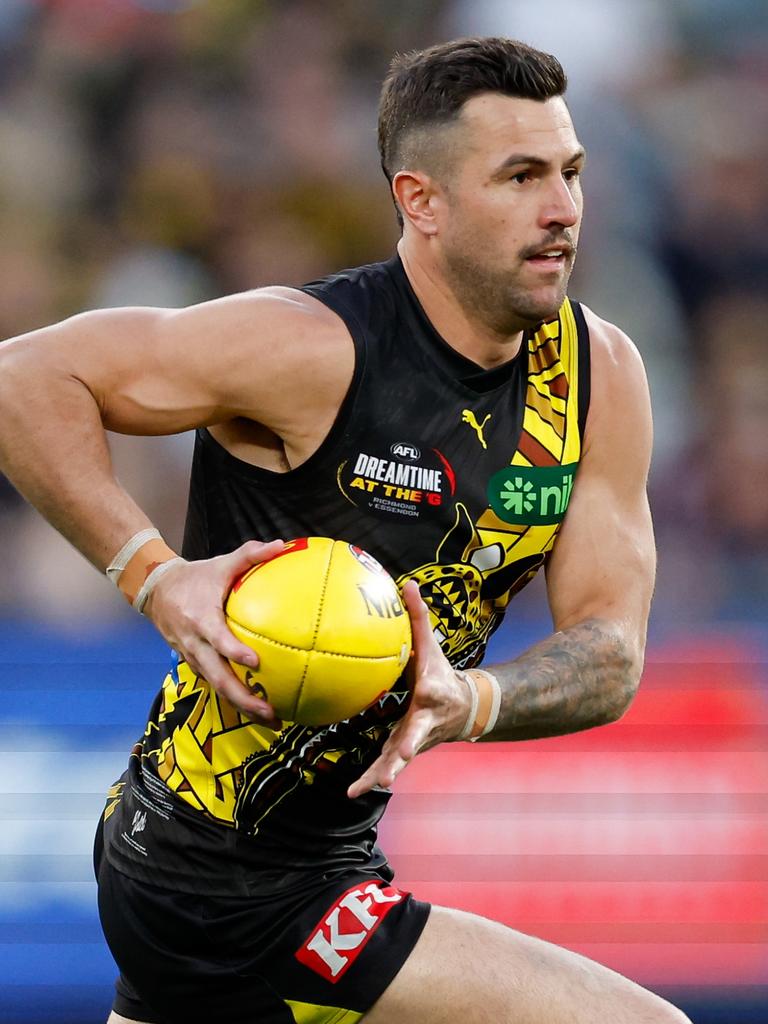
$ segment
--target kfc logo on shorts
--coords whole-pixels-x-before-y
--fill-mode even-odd
[[[336,982],[354,962],[389,911],[407,895],[395,889],[373,882],[363,886],[353,886],[338,898],[294,955],[299,961],[332,983]]]

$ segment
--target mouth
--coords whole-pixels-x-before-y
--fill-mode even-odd
[[[566,244],[559,246],[554,245],[539,249],[524,258],[525,262],[538,270],[551,273],[562,272],[573,258],[573,247]]]
[[[543,254],[535,256],[529,257],[524,261],[539,270],[547,272],[560,272],[565,268],[566,262],[566,258],[564,254]]]

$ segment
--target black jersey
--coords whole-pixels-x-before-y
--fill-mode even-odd
[[[298,468],[282,474],[257,468],[232,456],[204,429],[197,433],[183,553],[188,558],[205,558],[228,552],[247,540],[321,535],[349,541],[371,552],[400,583],[415,578],[428,605],[436,635],[454,667],[477,665],[510,600],[536,573],[551,550],[567,508],[580,456],[589,394],[589,337],[579,306],[566,300],[555,318],[528,332],[516,358],[487,371],[458,353],[437,334],[417,300],[398,256],[387,262],[346,271],[304,288],[342,318],[356,346],[354,377],[331,430],[316,452]],[[344,723],[313,728],[287,723],[278,734],[247,721],[183,664],[163,684],[128,772],[108,807],[108,855],[121,870],[194,890],[232,891],[231,864],[258,869],[266,879],[272,869],[298,871],[375,860],[375,827],[391,794],[379,789],[351,802],[345,790],[378,755],[389,728],[403,715],[408,695],[403,681],[371,708]],[[194,855],[189,861],[171,855],[179,841],[210,847],[217,852],[204,873]],[[130,830],[138,820],[142,834]]]

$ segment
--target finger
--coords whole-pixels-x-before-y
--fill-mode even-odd
[[[428,609],[421,595],[417,581],[411,579],[406,581],[402,589],[402,593],[405,603],[408,608],[411,617],[418,617],[424,614],[428,614]]]
[[[396,778],[420,749],[422,738],[430,730],[422,723],[410,723],[410,729],[402,721],[395,728],[387,740],[379,757],[347,791],[349,797],[353,799],[377,786],[389,788],[394,784]]]
[[[437,645],[432,629],[428,608],[421,596],[417,583],[410,579],[405,585],[402,592],[411,622],[414,649],[417,655],[429,645]]]
[[[396,739],[396,747],[400,758],[406,763],[414,758],[425,745],[432,729],[433,723],[433,714],[426,712],[421,713],[416,712],[408,723],[403,723],[402,733]]]
[[[361,777],[349,786],[346,794],[353,799],[372,789],[377,785],[387,787],[394,781],[394,775],[387,771],[387,764],[393,750],[394,732],[399,728],[399,724],[387,739],[378,758],[366,770]]]
[[[194,652],[194,658],[207,682],[222,696],[226,698],[233,706],[252,719],[273,728],[279,728],[281,723],[271,705],[254,695],[236,676],[226,660],[219,655],[206,641],[201,640]]]
[[[275,540],[267,543],[256,541],[249,541],[245,543],[229,555],[223,556],[222,560],[226,576],[230,582],[240,575],[244,573],[254,565],[274,557],[284,548],[284,540]]]
[[[368,768],[360,778],[350,785],[347,791],[349,798],[354,799],[378,786],[385,788],[390,788],[396,778],[397,772],[391,767],[386,767],[385,758],[381,757]]]
[[[259,663],[258,653],[243,643],[231,632],[227,625],[223,614],[219,614],[216,621],[207,629],[201,631],[204,639],[222,656],[226,659],[251,668],[257,667]]]

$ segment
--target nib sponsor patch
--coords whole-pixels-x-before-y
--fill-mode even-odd
[[[512,465],[495,473],[488,483],[487,493],[489,504],[495,514],[504,522],[521,525],[553,525],[561,522],[565,515],[570,499],[578,463],[546,467],[527,467]]]
[[[354,886],[345,891],[331,906],[295,954],[298,960],[330,982],[335,984],[355,961],[390,910],[404,899],[407,894],[388,886],[372,882],[367,884]]]

